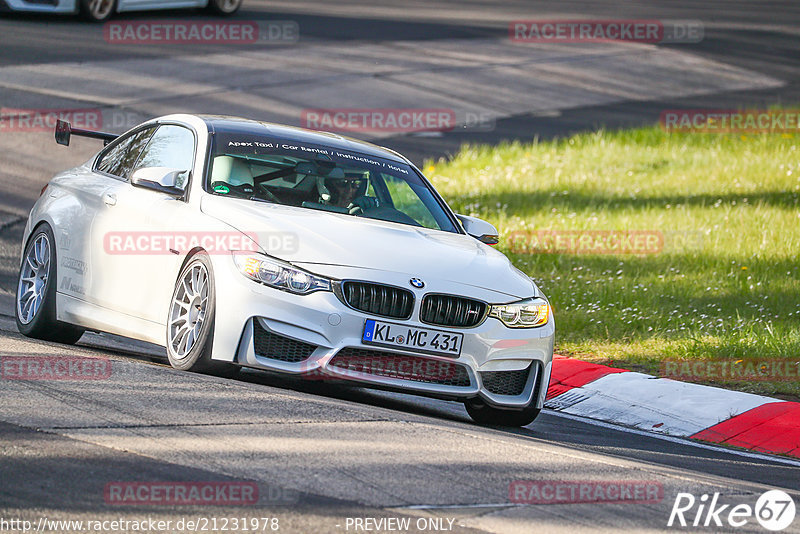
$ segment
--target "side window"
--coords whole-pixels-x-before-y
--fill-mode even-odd
[[[123,179],[127,179],[143,148],[152,135],[156,127],[151,127],[132,134],[118,142],[102,155],[99,160],[96,167],[98,171],[104,172]]]
[[[177,169],[184,171],[176,185],[181,189],[185,187],[188,176],[193,167],[195,152],[195,139],[192,131],[184,127],[173,125],[164,125],[159,128],[146,145],[135,168],[162,167]]]

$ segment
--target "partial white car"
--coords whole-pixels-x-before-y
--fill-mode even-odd
[[[0,10],[24,12],[80,14],[89,20],[100,22],[107,20],[117,13],[151,10],[191,8],[206,8],[216,14],[221,15],[230,15],[236,12],[241,6],[243,0],[0,0]]]
[[[412,162],[394,151],[333,134],[236,118],[174,115],[148,121],[120,136],[75,129],[59,121],[55,139],[66,146],[74,134],[106,140],[107,146],[83,165],[57,174],[44,188],[27,221],[16,301],[17,328],[26,336],[74,344],[86,330],[112,333],[165,346],[171,365],[178,369],[229,374],[245,367],[315,379],[334,380],[464,402],[474,421],[488,424],[522,426],[532,422],[543,406],[551,370],[555,329],[550,304],[537,285],[494,248],[498,231],[488,222],[454,213]]]

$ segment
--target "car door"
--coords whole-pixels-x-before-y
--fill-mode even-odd
[[[189,128],[176,124],[162,124],[157,128],[141,151],[136,162],[123,181],[119,181],[106,192],[109,201],[98,214],[95,221],[93,241],[98,252],[98,262],[109,276],[101,291],[101,305],[131,316],[159,323],[166,321],[167,307],[183,257],[169,239],[186,232],[185,226],[191,219],[191,209],[182,196],[132,184],[131,177],[137,170],[148,168],[178,169],[182,171],[179,184],[182,189],[186,187],[193,170],[196,151],[196,134]]]
[[[72,187],[71,195],[76,201],[71,213],[69,229],[61,229],[58,238],[64,251],[64,258],[72,268],[62,268],[63,278],[59,282],[59,291],[97,305],[103,305],[104,300],[103,289],[109,282],[109,272],[105,269],[102,256],[98,254],[97,245],[93,239],[98,215],[106,210],[112,198],[112,192],[125,178],[135,162],[141,150],[155,130],[155,126],[140,128],[116,140],[99,153],[92,166],[70,183]]]

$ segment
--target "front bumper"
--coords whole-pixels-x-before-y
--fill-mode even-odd
[[[474,328],[450,328],[425,324],[419,321],[419,303],[424,292],[440,292],[465,295],[464,287],[459,293],[451,281],[429,281],[424,290],[414,290],[416,296],[414,312],[407,321],[377,317],[349,308],[330,292],[318,292],[307,295],[297,295],[263,286],[242,276],[229,258],[216,257],[217,293],[216,318],[213,358],[253,368],[302,376],[311,379],[331,379],[357,383],[361,385],[454,400],[479,397],[492,406],[522,409],[534,402],[541,408],[549,380],[553,351],[554,325],[552,318],[543,327],[528,329],[509,329],[496,319],[488,318]],[[361,338],[367,318],[406,324],[411,327],[447,330],[464,334],[461,354],[456,358],[417,353],[407,350],[363,345]],[[359,278],[398,286],[398,278],[408,279],[403,275],[382,272]]]

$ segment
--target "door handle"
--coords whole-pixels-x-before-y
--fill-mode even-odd
[[[117,198],[115,194],[106,193],[104,194],[103,195],[103,202],[108,206],[112,206],[116,205],[117,201]]]

